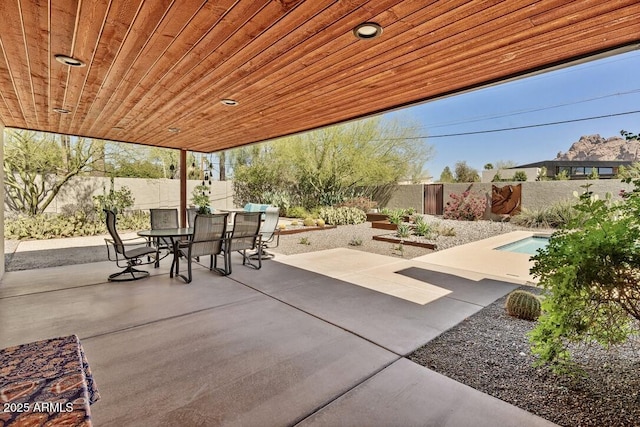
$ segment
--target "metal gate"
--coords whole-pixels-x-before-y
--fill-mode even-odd
[[[424,213],[431,215],[443,215],[443,184],[426,184],[424,187]]]

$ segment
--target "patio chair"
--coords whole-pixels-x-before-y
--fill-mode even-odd
[[[151,228],[152,230],[159,229],[167,229],[178,228],[178,209],[155,208],[157,209],[150,209]],[[159,256],[161,249],[168,249],[168,254],[173,252],[173,243],[171,239],[163,237],[158,238],[154,238],[151,243],[156,247],[156,255],[155,268],[159,267],[159,262],[161,258]]]
[[[265,218],[260,228],[262,250],[261,255],[261,259],[272,259],[275,255],[266,251],[266,249],[278,247],[280,234],[277,230],[277,227],[279,219],[279,208],[270,206],[264,211]],[[252,260],[256,259],[258,256],[257,252],[250,255]]]
[[[227,274],[231,274],[232,270],[231,263],[231,253],[238,252],[242,254],[243,258],[243,264],[256,269],[260,269],[262,265],[262,245],[260,233],[261,218],[262,212],[237,212],[234,217],[233,228],[229,234],[224,250],[226,259]],[[251,262],[251,255],[255,255],[255,260],[257,260],[257,264]],[[247,250],[255,250],[256,254],[247,254]]]
[[[125,270],[112,274],[108,278],[109,281],[131,281],[140,279],[149,276],[150,272],[134,268],[137,266],[149,264],[155,262],[156,252],[156,248],[148,246],[148,241],[143,238],[122,239],[117,232],[116,223],[116,213],[110,210],[104,210],[106,217],[106,223],[111,239],[105,237],[105,241],[107,245],[108,257],[109,261],[115,261],[117,266]],[[140,259],[147,256],[149,262],[143,263]],[[111,249],[113,247],[113,257]]]
[[[187,217],[187,227],[191,228],[194,226],[195,222],[195,218],[197,214],[198,209],[196,208],[188,208],[186,209]]]
[[[194,259],[202,256],[211,255],[209,270],[217,271],[226,276],[227,266],[226,257],[224,257],[224,269],[217,268],[217,256],[221,254],[223,249],[226,236],[226,229],[228,213],[223,214],[198,214],[194,219],[193,226],[194,230],[189,240],[181,243],[178,250],[180,255],[176,259],[176,275],[184,280],[189,284],[192,280],[192,263]],[[179,273],[180,256],[185,256],[187,263],[187,277]]]

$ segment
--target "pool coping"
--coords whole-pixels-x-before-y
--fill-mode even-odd
[[[412,260],[440,266],[471,271],[483,274],[489,277],[497,278],[519,284],[536,284],[538,280],[529,273],[534,264],[530,259],[530,255],[519,253],[495,250],[499,247],[535,235],[544,235],[540,232],[520,230],[499,235],[470,243],[439,251],[415,258]]]

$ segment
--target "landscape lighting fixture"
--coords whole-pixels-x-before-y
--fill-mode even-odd
[[[231,99],[223,99],[220,101],[223,105],[228,106],[236,106],[239,104],[238,101]]]
[[[59,62],[65,65],[72,67],[84,67],[85,65],[86,64],[82,61],[78,59],[64,55],[60,54],[56,54],[55,59]]]
[[[60,114],[69,114],[70,112],[70,110],[64,108],[56,107],[57,108],[53,108],[53,111]]]
[[[360,24],[353,29],[353,33],[357,38],[362,39],[371,39],[379,37],[382,33],[383,29],[379,24],[372,22],[367,22]]]

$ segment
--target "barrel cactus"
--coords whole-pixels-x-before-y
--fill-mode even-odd
[[[521,319],[530,320],[535,320],[541,315],[541,303],[539,298],[533,293],[521,290],[515,290],[508,295],[505,306],[508,314]]]

